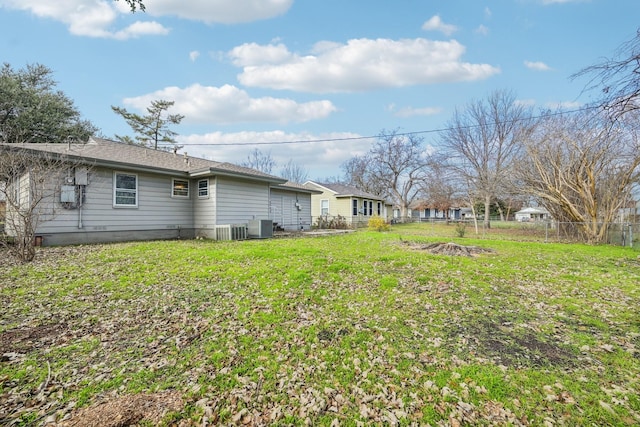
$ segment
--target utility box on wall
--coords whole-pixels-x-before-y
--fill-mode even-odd
[[[60,202],[63,203],[75,203],[76,201],[76,197],[75,186],[69,185],[63,185],[62,187],[61,185],[60,198]]]
[[[265,220],[250,220],[248,223],[248,238],[268,238],[273,237],[273,221],[269,219]]]
[[[88,185],[88,172],[87,168],[76,168],[75,173],[75,184],[78,185]]]

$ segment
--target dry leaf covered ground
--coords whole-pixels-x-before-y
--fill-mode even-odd
[[[153,242],[40,249],[35,262],[22,266],[0,259],[0,425],[129,426],[184,425],[640,425],[640,288],[640,262],[635,251],[618,247],[455,239],[453,227],[445,229],[449,240],[471,249],[474,256],[455,256],[447,242],[445,255],[430,252],[442,238],[425,236],[420,225],[394,226],[388,234],[364,231],[344,235],[231,242],[193,241]]]

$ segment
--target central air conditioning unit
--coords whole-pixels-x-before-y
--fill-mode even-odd
[[[269,238],[273,237],[273,221],[270,219],[264,219],[262,220],[250,220],[248,223],[248,238]]]
[[[215,225],[215,240],[242,240],[247,239],[247,227],[243,224],[228,224],[224,225]]]

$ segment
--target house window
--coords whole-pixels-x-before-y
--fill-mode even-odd
[[[201,198],[207,198],[209,195],[209,181],[208,179],[198,180],[198,197]]]
[[[367,216],[367,201],[365,200],[363,200],[362,205],[362,211],[363,215]]]
[[[329,200],[327,199],[322,199],[321,202],[321,215],[328,215],[329,211]]]
[[[114,172],[114,206],[131,207],[138,207],[138,178],[136,174],[129,174]]]
[[[380,216],[382,215],[382,204],[381,202],[377,202],[377,215]]]
[[[373,214],[373,201],[369,201],[368,204],[369,209],[368,214],[370,216],[374,215]]]
[[[352,202],[352,214],[353,216],[357,216],[358,214],[358,200],[354,199]]]
[[[189,197],[189,181],[180,179],[172,179],[172,197]]]

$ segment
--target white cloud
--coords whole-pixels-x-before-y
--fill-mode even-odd
[[[266,64],[280,64],[290,59],[292,55],[284,44],[279,44],[259,45],[255,43],[247,43],[233,48],[228,54],[232,58],[233,64],[239,67],[247,67]]]
[[[271,18],[283,14],[291,7],[293,0],[192,0],[188,1],[172,0],[144,0],[146,12],[134,15],[141,20],[123,29],[113,28],[119,17],[132,14],[125,1],[97,0],[0,0],[0,7],[28,11],[39,17],[55,20],[66,24],[73,35],[123,40],[148,35],[164,35],[169,33],[169,29],[154,21],[146,21],[147,17],[177,16],[181,18],[209,23],[240,23]]]
[[[109,36],[119,40],[124,40],[132,38],[135,38],[146,35],[165,35],[169,33],[169,29],[156,22],[144,22],[138,21],[122,30],[115,32]]]
[[[536,105],[536,100],[534,99],[523,99],[519,100],[516,100],[514,104],[519,105],[527,107],[531,107]]]
[[[552,110],[568,110],[568,111],[577,109],[581,108],[583,104],[579,102],[573,101],[562,101],[558,102],[550,102],[546,103],[546,107]]]
[[[422,29],[428,31],[437,31],[441,32],[447,36],[449,36],[458,30],[457,26],[450,24],[445,24],[441,19],[439,15],[434,15],[422,25]]]
[[[225,85],[221,87],[202,86],[197,83],[186,88],[168,87],[142,96],[126,98],[122,101],[125,105],[144,111],[151,103],[151,101],[161,99],[175,102],[170,112],[185,115],[184,123],[205,124],[224,124],[258,122],[275,122],[279,123],[302,122],[324,118],[336,111],[336,107],[328,100],[315,101],[300,103],[290,99],[269,97],[251,98],[247,92],[231,85]]]
[[[575,101],[560,101],[558,102],[548,102],[544,104],[544,108],[551,110],[574,110],[582,107],[583,104]],[[523,106],[532,107],[539,103],[534,99],[523,99],[521,100],[517,100],[516,103]]]
[[[189,57],[192,62],[195,62],[200,55],[200,52],[198,51],[192,51],[189,53]]]
[[[286,13],[293,4],[293,0],[192,0],[188,1],[174,0],[145,0],[146,12],[153,16],[173,15],[181,18],[209,23],[223,23],[228,24],[249,22],[272,18]]]
[[[404,107],[393,113],[397,117],[406,118],[418,116],[430,116],[438,114],[442,112],[442,108],[432,107],[424,107],[420,108],[408,107]]]
[[[28,11],[39,17],[51,19],[64,23],[68,26],[70,33],[80,36],[117,39],[121,40],[146,35],[163,35],[168,34],[169,30],[157,22],[151,21],[138,21],[122,30],[114,30],[112,26],[120,14],[129,12],[122,9],[121,2],[98,0],[67,0],[63,1],[41,0],[0,0],[0,6],[21,10]]]
[[[489,33],[489,28],[484,25],[480,24],[475,30],[475,33],[482,35],[488,35]]]
[[[322,178],[341,175],[340,166],[347,160],[356,155],[362,155],[370,149],[373,139],[362,139],[360,135],[354,133],[344,132],[313,134],[308,132],[294,133],[289,133],[279,130],[260,132],[243,132],[229,133],[215,132],[204,134],[182,135],[177,137],[178,142],[185,145],[183,150],[194,156],[207,158],[213,160],[238,164],[245,161],[250,152],[257,148],[264,153],[268,153],[278,164],[273,172],[277,173],[280,167],[292,159],[295,164],[309,170],[309,179]],[[295,142],[282,144],[264,144],[274,142]]]
[[[549,71],[552,69],[548,65],[543,62],[535,61],[524,61],[525,66],[530,69],[538,71]]]
[[[232,49],[228,54],[234,64],[244,67],[242,73],[238,75],[239,82],[247,86],[321,93],[351,92],[425,84],[480,80],[488,78],[500,72],[499,68],[486,64],[472,64],[459,61],[465,51],[465,47],[456,41],[434,41],[419,38],[398,40],[384,39],[351,39],[346,44],[322,42],[315,45],[311,54],[303,55],[291,53],[284,45],[266,45],[246,44]]]

